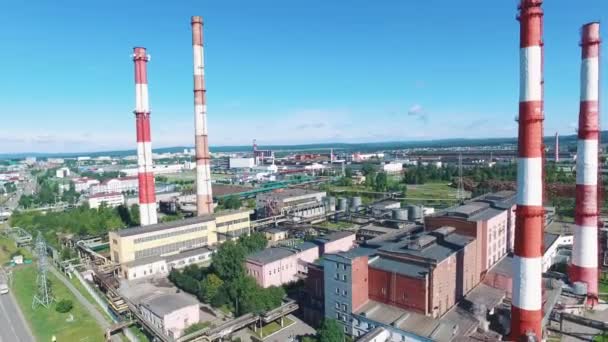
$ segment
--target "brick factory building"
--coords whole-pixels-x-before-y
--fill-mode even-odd
[[[400,241],[387,243],[379,248],[376,258],[369,263],[369,298],[376,301],[414,311],[435,318],[441,316],[454,305],[479,282],[475,275],[476,253],[475,238],[455,233],[454,227],[442,227],[432,232],[421,235],[413,239],[404,239]]]
[[[515,193],[511,191],[502,191],[493,194],[489,194],[475,199],[467,203],[446,209],[431,216],[425,217],[426,230],[430,231],[445,226],[455,227],[457,233],[475,238],[477,246],[477,267],[478,281],[482,278],[486,271],[499,261],[512,248],[514,232],[515,216]]]

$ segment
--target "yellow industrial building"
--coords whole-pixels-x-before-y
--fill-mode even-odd
[[[213,246],[224,241],[236,239],[240,236],[249,234],[250,230],[249,210],[232,211],[215,214],[189,218],[182,220],[131,228],[110,232],[109,237],[111,257],[113,262],[120,264],[124,275],[128,278],[138,274],[134,269],[142,269],[139,274],[150,275],[161,273],[168,273],[173,264],[166,265],[166,258],[177,259],[180,253]],[[193,262],[198,261],[195,257],[188,258]]]

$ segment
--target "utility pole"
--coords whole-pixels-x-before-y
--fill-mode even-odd
[[[46,243],[40,231],[38,233],[35,246],[35,253],[38,259],[37,289],[37,293],[33,296],[32,307],[33,309],[40,305],[47,308],[54,299],[52,295],[47,276],[48,268],[46,250]]]

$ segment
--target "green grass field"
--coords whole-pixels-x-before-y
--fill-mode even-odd
[[[0,265],[4,264],[10,260],[10,255],[18,250],[14,241],[9,238],[5,236],[0,236]],[[25,259],[31,259],[31,254],[25,248],[19,249],[24,256]]]
[[[294,321],[285,316],[284,320],[283,327],[277,322],[275,321],[268,324],[263,327],[255,332],[253,332],[256,336],[262,338],[263,338],[280,330],[295,323],[294,322]],[[260,333],[262,333],[262,337],[260,335]]]
[[[354,225],[353,224],[346,222],[341,221],[337,222],[325,221],[323,222],[315,225],[325,228],[330,229],[340,230],[350,228]]]
[[[456,199],[456,189],[449,186],[449,183],[427,183],[419,185],[407,185],[407,198],[418,199],[418,198],[431,199]]]
[[[105,341],[102,329],[98,326],[96,322],[73,296],[69,290],[52,274],[48,272],[48,278],[52,285],[53,296],[58,300],[67,299],[72,300],[74,307],[69,313],[58,313],[55,309],[55,303],[51,304],[49,308],[39,307],[32,309],[32,300],[33,296],[36,291],[36,281],[37,269],[35,265],[30,265],[13,270],[14,277],[12,290],[23,313],[31,328],[34,335],[38,341],[51,341],[53,334],[57,339],[57,341],[82,341],[93,342],[97,341],[101,342]],[[69,322],[66,320],[70,317],[70,313],[73,317],[73,321]]]

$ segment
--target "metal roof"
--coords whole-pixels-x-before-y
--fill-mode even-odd
[[[282,259],[302,251],[307,250],[313,248],[318,248],[316,245],[310,242],[304,242],[300,244],[292,247],[281,246],[268,248],[258,252],[252,254],[247,257],[246,260],[249,261],[262,264],[266,264],[272,262]]]
[[[377,269],[393,273],[404,275],[409,277],[420,278],[424,278],[429,272],[429,268],[412,263],[408,262],[397,261],[385,258],[380,257],[369,264],[369,266]]]
[[[430,317],[410,311],[371,300],[368,300],[364,305],[352,314],[378,323],[391,328],[400,330],[407,333],[440,342],[444,342],[451,341],[458,328],[453,322],[443,319],[434,319]]]
[[[204,215],[180,220],[154,224],[150,225],[131,228],[129,228],[117,231],[115,233],[122,237],[124,237],[155,232],[175,228],[191,225],[214,221],[214,215]]]
[[[338,231],[318,238],[315,240],[322,242],[326,242],[335,241],[346,237],[353,236],[356,234],[352,231]]]
[[[170,255],[166,257],[165,258],[167,262],[170,262],[194,256],[196,256],[205,254],[213,252],[208,248],[204,247],[200,247],[200,248],[193,249],[181,252],[177,254]]]
[[[420,235],[415,239],[404,239],[398,242],[386,244],[378,249],[382,251],[401,254],[407,254],[433,260],[439,262],[460,250],[473,241],[475,238],[455,233],[451,233],[445,237],[443,234],[430,232]]]
[[[182,293],[177,293],[173,294],[162,294],[154,297],[150,299],[145,300],[142,305],[151,311],[156,315],[162,318],[162,317],[175,311],[186,307],[199,304],[198,300],[192,296]]]

